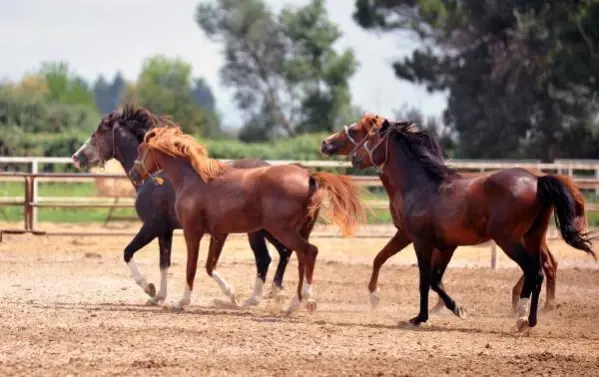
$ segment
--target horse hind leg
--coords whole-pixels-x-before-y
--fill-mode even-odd
[[[316,303],[313,297],[311,286],[313,281],[313,274],[315,266],[317,256],[318,252],[318,248],[308,242],[309,238],[318,217],[318,210],[312,218],[308,220],[300,230],[299,232],[301,237],[308,243],[310,263],[307,265],[306,272],[306,283],[303,287],[303,293],[307,300],[306,306],[308,311],[312,312],[316,310]]]
[[[494,239],[498,246],[512,259],[520,266],[524,274],[524,281],[518,302],[516,306],[516,326],[519,331],[524,331],[526,328],[535,326],[537,322],[537,316],[538,300],[543,278],[543,271],[541,267],[541,260],[539,250],[529,252],[523,243],[509,240]],[[529,249],[534,245],[528,244]]]
[[[296,251],[298,259],[298,279],[297,292],[286,312],[289,314],[298,309],[304,297],[310,302],[308,309],[315,310],[315,303],[312,297],[312,292],[311,283],[315,257],[318,252],[317,248],[304,239],[298,230],[292,228],[286,229],[269,229],[269,232],[281,242],[286,248]],[[311,267],[310,271],[306,271],[306,264]]]
[[[546,279],[546,302],[544,307],[544,311],[552,311],[555,307],[555,296],[556,282],[557,266],[558,264],[545,242],[544,242],[541,248],[541,254],[542,266]],[[512,290],[512,305],[513,311],[515,314],[520,294],[522,290],[524,282],[524,276],[523,274],[514,286]]]
[[[269,293],[269,297],[274,298],[279,302],[282,298],[283,282],[283,278],[290,258],[293,251],[284,246],[279,240],[275,238],[268,232],[264,231],[267,240],[275,247],[279,254],[279,261],[275,273],[272,284],[271,292]]]
[[[541,257],[543,270],[545,274],[546,280],[546,302],[544,307],[544,311],[549,311],[555,309],[555,294],[557,274],[557,268],[558,264],[556,260],[545,242],[544,242],[541,249]]]
[[[265,236],[263,231],[258,232],[248,233],[248,239],[255,258],[257,270],[257,274],[252,295],[252,296],[243,302],[242,307],[254,306],[259,304],[262,298],[263,288],[268,270],[271,260],[265,241]]]

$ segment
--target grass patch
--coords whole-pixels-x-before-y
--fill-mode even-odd
[[[70,208],[38,208],[38,220],[44,222],[67,223],[84,223],[103,222],[109,214],[109,208],[84,208],[80,209]],[[44,197],[79,197],[96,196],[96,189],[94,183],[51,183],[39,182],[39,196]],[[0,206],[0,221],[14,222],[23,221],[23,208],[19,206]],[[23,184],[19,182],[0,182],[0,197],[21,197],[25,194]],[[371,211],[367,211],[367,224],[392,224],[392,219],[388,209],[378,209]],[[382,188],[377,188],[364,196],[364,200],[386,200],[387,196]],[[132,208],[120,208],[113,211],[113,217],[124,218],[122,217],[136,218],[136,211]],[[589,226],[599,226],[599,213],[591,212],[588,216]],[[588,203],[599,203],[599,197],[593,193],[585,196]]]

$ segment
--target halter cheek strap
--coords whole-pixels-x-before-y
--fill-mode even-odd
[[[142,159],[136,159],[134,162],[134,166],[138,166],[142,168],[145,173],[151,178],[154,183],[158,185],[162,185],[164,183],[164,179],[160,177],[155,176],[151,174],[150,173],[145,164],[145,161],[149,152],[151,148],[148,148],[144,153]]]
[[[368,149],[368,141],[364,142],[363,148],[367,153],[369,157],[370,161],[375,168],[378,174],[382,173],[388,158],[388,131],[377,143],[372,149]],[[376,150],[384,141],[386,143],[385,148],[385,158],[383,162],[379,165],[375,164],[373,155]]]

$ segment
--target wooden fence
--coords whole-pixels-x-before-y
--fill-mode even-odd
[[[0,230],[0,243],[2,238],[2,233],[48,235],[135,235],[129,232],[47,232],[36,228],[37,208],[132,208],[134,200],[130,197],[124,199],[117,203],[98,198],[40,198],[38,194],[38,182],[96,182],[100,179],[127,179],[126,174],[94,173],[39,173],[40,164],[71,164],[71,158],[41,157],[0,157],[0,164],[26,164],[30,166],[28,173],[10,172],[0,172],[0,181],[11,180],[18,180],[24,183],[24,198],[14,198],[6,197],[0,198],[0,206],[13,205],[23,206],[24,212],[24,229],[8,229]],[[447,160],[449,164],[461,171],[487,171],[512,167],[532,168],[550,173],[566,174],[572,177],[579,187],[584,190],[590,190],[599,195],[599,160],[558,160],[553,163],[543,163],[533,160],[511,160],[489,161],[467,160]],[[321,161],[277,160],[268,162],[274,165],[292,163],[300,163],[306,167],[321,168],[347,168],[352,166],[349,162],[327,160]],[[354,181],[361,186],[373,187],[382,186],[378,176],[353,176]],[[365,203],[370,209],[386,209],[389,204],[387,200],[370,200]],[[497,257],[495,244],[491,242],[491,267],[495,267]],[[586,209],[590,212],[599,212],[599,205],[588,204]],[[386,237],[391,235],[380,235]]]

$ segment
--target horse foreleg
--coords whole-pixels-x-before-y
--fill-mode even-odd
[[[410,323],[414,325],[418,325],[428,320],[428,296],[431,285],[432,255],[434,248],[431,246],[425,244],[415,243],[415,249],[418,261],[419,273],[420,308],[419,313],[416,317],[410,319]]]
[[[228,234],[211,234],[211,239],[209,247],[209,251],[205,266],[207,274],[215,280],[225,295],[229,298],[231,303],[236,307],[239,307],[238,300],[233,288],[217,273],[215,269]]]
[[[244,307],[258,305],[262,298],[263,288],[269,266],[271,262],[271,258],[269,254],[266,246],[264,232],[262,231],[248,234],[248,239],[254,255],[257,268],[257,273],[252,296],[245,301],[241,306]]]
[[[171,263],[171,255],[173,231],[172,229],[162,236],[158,238],[159,242],[160,252],[160,271],[161,275],[160,286],[159,290],[155,297],[153,297],[148,300],[148,304],[153,305],[158,305],[163,302],[164,302],[167,296],[168,276],[168,271],[170,267]]]
[[[186,287],[183,296],[180,301],[172,306],[172,311],[179,311],[185,306],[190,304],[197,267],[198,258],[200,243],[204,233],[203,230],[192,229],[188,230],[184,229],[184,233],[187,249],[186,274]]]
[[[446,292],[442,283],[442,279],[445,271],[452,257],[456,247],[449,247],[436,250],[435,251],[431,282],[431,288],[438,294],[444,305],[446,307],[453,313],[460,318],[465,319],[466,317],[466,312],[464,308],[456,303]]]
[[[371,305],[373,309],[379,304],[380,300],[378,289],[378,279],[380,270],[383,264],[391,257],[403,249],[412,242],[402,230],[398,230],[383,248],[379,251],[374,260],[370,281],[368,285]]]
[[[143,290],[147,294],[151,297],[155,297],[156,291],[154,284],[148,283],[133,259],[134,254],[139,250],[151,242],[156,236],[156,234],[150,226],[144,224],[140,230],[133,239],[126,247],[124,251],[124,260],[134,280]]]

